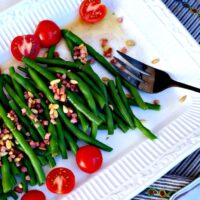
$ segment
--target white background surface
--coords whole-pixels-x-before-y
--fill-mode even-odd
[[[0,0],[0,12],[1,12],[11,6],[17,3],[18,2],[22,1],[20,0]]]

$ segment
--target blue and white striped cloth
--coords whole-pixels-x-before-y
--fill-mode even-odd
[[[178,165],[144,191],[131,200],[167,200],[176,192],[190,183],[195,179],[200,176],[200,149],[199,149],[184,160]],[[182,23],[191,34],[196,40],[200,45],[200,0],[162,0],[166,5]],[[196,9],[197,13],[191,12],[191,9]],[[200,193],[199,198],[200,200]],[[186,6],[189,5],[189,7]]]

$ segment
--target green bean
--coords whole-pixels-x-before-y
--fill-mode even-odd
[[[12,85],[12,81],[11,77],[7,74],[3,74],[1,75],[5,81],[11,85]]]
[[[56,121],[56,126],[58,134],[58,138],[59,146],[62,158],[65,159],[67,159],[67,148],[64,138],[63,128],[61,122],[59,118],[57,118]]]
[[[75,74],[70,72],[66,75],[72,80],[76,80],[78,82],[78,86],[81,92],[87,101],[87,103],[90,108],[94,113],[95,115],[97,112],[97,110],[95,102],[93,97],[91,93],[89,88],[82,79]],[[92,122],[91,131],[91,137],[96,138],[98,127],[99,126],[95,123],[97,122]]]
[[[111,151],[112,149],[112,148],[102,143],[97,140],[90,137],[83,132],[70,122],[66,115],[61,108],[59,105],[58,112],[61,118],[67,127],[70,131],[72,133],[78,138],[81,140],[85,141],[87,143],[92,144],[98,147],[107,151]],[[40,87],[40,90],[44,93],[48,100],[52,103],[59,104],[54,98],[52,93],[51,92],[48,87],[43,80],[39,78],[37,74],[33,69],[29,68],[29,73],[32,78],[36,84]],[[49,77],[48,80],[51,80],[51,77]],[[38,71],[40,71],[39,69]]]
[[[89,63],[85,64],[85,65],[81,67],[82,71],[87,74],[90,78],[92,78],[95,83],[95,85],[97,85],[98,86],[100,90],[99,90],[105,98],[105,100],[107,99],[107,95],[104,85],[102,83],[101,79],[99,77],[93,70]],[[68,47],[70,51],[70,52],[73,59],[74,51],[74,43],[65,36],[65,34],[63,34],[63,36]],[[81,65],[82,64],[79,60],[75,60],[76,63]]]
[[[98,130],[107,130],[108,128],[107,129],[107,124],[100,124],[102,125],[98,126]],[[117,129],[117,124],[114,124],[114,129]]]
[[[4,107],[7,108],[8,108],[8,105],[6,96],[3,90],[3,80],[4,82],[3,77],[5,76],[0,75],[0,95],[1,99],[0,100]]]
[[[76,143],[68,132],[67,130],[63,130],[65,138],[68,143],[73,154],[76,155],[78,148],[78,147],[77,143]]]
[[[50,149],[52,157],[54,157],[58,155],[59,153],[58,145],[57,136],[56,127],[51,123],[49,123],[48,127],[48,131],[51,135],[50,139],[50,143],[49,146],[50,144]]]
[[[43,64],[48,64],[54,66],[52,65],[57,66],[64,66],[68,69],[78,69],[82,66],[73,62],[67,61],[61,59],[53,58],[49,59],[49,58],[38,57],[34,60],[37,62]],[[28,59],[24,57],[23,61],[28,65],[31,64],[28,61]]]
[[[87,133],[88,127],[89,129],[89,124],[87,119],[80,111],[76,110],[78,117],[79,121],[80,121],[83,132]]]
[[[101,109],[103,109],[106,104],[106,102],[104,98],[100,95],[91,89],[91,93],[93,96],[93,97]]]
[[[2,180],[3,192],[6,193],[12,190],[12,188],[16,185],[16,181],[14,177],[11,173],[10,168],[10,164],[8,160],[7,156],[3,156],[2,158],[1,156],[2,163],[1,170]]]
[[[86,74],[82,72],[78,72],[77,74],[81,77],[86,84],[91,88],[90,92],[92,93],[93,97],[100,107],[102,109],[103,109],[106,103],[106,98],[105,100],[104,94],[103,96],[99,89],[92,80],[90,80],[89,76],[88,78]]]
[[[53,73],[67,74],[68,74],[69,70],[65,69],[66,68],[56,67],[48,67],[47,70]]]
[[[66,92],[68,99],[73,106],[82,113],[92,122],[96,123],[96,125],[99,125],[104,121],[96,115],[87,108],[86,109],[85,105],[80,102],[76,99],[74,94],[72,94],[74,93],[70,91],[66,91]]]
[[[67,38],[63,35],[63,36],[65,40],[65,42],[70,52],[72,59],[74,55],[74,46],[75,46],[73,42],[71,40],[67,40],[69,39]],[[80,63],[80,61],[78,60],[75,61]]]
[[[18,107],[15,102],[11,99],[9,102],[9,104],[12,109],[16,113],[20,120],[29,131],[31,136],[35,141],[39,141],[41,140],[38,136],[36,131],[35,130],[31,125],[30,127],[30,122],[22,115]]]
[[[123,85],[128,89],[131,94],[135,99],[139,107],[140,107],[145,110],[147,109],[147,105],[145,103],[142,99],[137,89],[127,81],[124,79],[122,79]]]
[[[126,109],[130,116],[132,120],[133,125],[134,123],[134,117],[136,116],[134,116],[132,111],[128,102],[125,94],[122,87],[121,80],[118,76],[115,78],[116,86],[116,88],[121,99],[126,108]],[[134,126],[135,128],[135,125]]]
[[[136,117],[135,118],[135,124],[136,126],[144,135],[152,140],[157,139],[157,136],[153,134],[150,130],[143,126],[142,122]]]
[[[100,78],[94,71],[88,62],[82,69],[82,71],[90,77],[96,84],[99,88],[105,98],[106,102],[107,100],[107,94],[106,89],[104,85],[104,84]]]
[[[18,70],[19,70],[24,73],[27,74],[27,68],[19,66],[18,65]]]
[[[15,200],[19,199],[18,198],[18,196],[14,191],[10,191],[8,194],[8,197],[11,197]]]
[[[126,123],[123,122],[120,118],[121,117],[119,117],[115,114],[113,114],[113,118],[115,122],[116,122],[118,127],[125,133],[129,130],[129,128],[126,124]]]
[[[31,178],[30,180],[30,184],[31,186],[35,186],[37,183],[36,175],[33,167],[32,162],[31,163],[29,159],[25,159],[23,160],[24,162],[25,167],[26,165],[27,171],[28,173]],[[44,184],[41,182],[42,183],[39,182],[40,185]]]
[[[52,155],[51,154],[49,151],[45,151],[38,148],[39,149],[34,149],[34,151],[37,155],[45,157],[48,155]]]
[[[111,96],[111,94],[108,95],[108,100],[111,107],[112,105],[114,114],[113,116],[116,115],[124,124],[130,128],[128,123],[126,121],[121,114],[121,113],[118,108],[118,106],[117,108]]]
[[[157,104],[153,104],[146,102],[144,103],[147,105],[148,109],[158,111],[161,109],[161,106]],[[129,105],[138,106],[137,101],[136,103],[135,99],[131,98],[132,99],[128,98],[128,101]]]
[[[43,139],[46,134],[46,132],[43,127],[39,121],[33,120],[31,116],[34,115],[29,107],[18,97],[10,86],[6,83],[5,86],[5,88],[9,95],[21,108],[25,108],[26,110],[26,114],[34,125],[36,129],[42,138]]]
[[[108,135],[110,135],[114,134],[114,127],[113,116],[111,111],[108,105],[106,104],[105,110],[106,114],[106,117],[107,121],[106,119],[108,131]]]
[[[55,167],[56,165],[55,159],[51,156],[49,155],[47,155],[47,158],[50,169],[51,168]]]
[[[45,175],[38,159],[33,150],[29,145],[21,134],[16,128],[12,121],[7,117],[7,114],[5,110],[1,104],[0,107],[0,115],[3,120],[5,124],[10,130],[12,133],[14,137],[18,142],[20,146],[21,146],[25,153],[29,158],[34,168],[38,178],[39,183],[42,184],[44,183],[45,179]]]
[[[86,73],[82,72],[78,72],[77,74],[91,87],[94,91],[100,95],[102,95],[102,93],[96,85],[95,83],[94,85],[94,83]]]
[[[116,85],[121,98],[129,113],[131,113],[131,116],[135,123],[136,127],[140,129],[143,134],[147,137],[151,139],[156,139],[156,136],[149,130],[145,127],[143,125],[139,119],[137,119],[137,118],[133,113],[130,108],[126,97],[121,85],[121,81],[118,76],[117,78],[116,76]]]
[[[44,166],[48,164],[48,163],[45,157],[37,155],[37,156],[39,160],[41,165]]]
[[[23,57],[22,60],[26,65],[30,68],[30,67],[34,69],[40,73],[46,78],[51,80],[51,81],[55,79],[56,79],[54,75],[43,67],[42,67],[36,63],[32,60],[26,57]],[[49,64],[51,64],[50,62]]]
[[[24,98],[24,94],[21,86],[13,79],[12,78],[13,85],[17,95],[22,99],[20,100],[24,100],[22,101],[26,100]],[[13,67],[13,69],[14,69],[14,68]]]
[[[76,75],[76,74],[70,72],[68,73],[67,74],[67,78],[68,76],[70,80],[75,80],[79,83],[77,84],[81,92],[84,96],[87,101],[87,103],[93,112],[96,113],[96,105],[92,95],[90,92],[90,89],[81,78]]]
[[[106,102],[105,102],[104,98],[101,97],[103,96],[101,96],[96,92],[92,90],[89,91],[91,92],[93,97],[97,102],[101,108],[103,108]],[[49,67],[48,69],[49,71],[55,73],[53,72],[58,73],[69,75],[67,74],[71,73],[67,70],[62,68],[54,67]],[[93,85],[94,85],[94,83],[90,83]],[[85,80],[83,81],[85,82]],[[85,85],[85,83],[83,84]]]
[[[10,70],[11,76],[27,90],[31,92],[36,98],[40,99],[41,104],[44,110],[45,117],[50,121],[49,112],[46,104],[43,99],[42,100],[38,93],[35,89],[33,85],[26,79],[18,74],[14,72],[15,71],[11,68]],[[57,154],[58,156],[58,150],[57,137],[56,128],[54,127],[50,124],[48,128],[50,133],[51,133],[50,144],[50,149],[52,153],[52,155],[54,158]],[[60,144],[63,145],[63,143]],[[64,148],[63,146],[62,148]]]
[[[47,54],[47,58],[53,58],[56,46],[57,45],[52,45],[49,49]]]
[[[21,182],[23,190],[23,192],[27,192],[28,188],[27,182],[25,178],[25,174],[20,170],[19,170],[18,166],[17,168],[14,162],[11,162],[10,164],[13,176],[14,175],[15,176],[19,176],[21,178]]]
[[[73,33],[71,31],[67,30],[62,30],[62,34],[64,38],[66,38],[70,40],[74,43],[78,45],[83,44],[85,45],[90,55],[92,56],[109,71],[112,75],[117,76],[119,75],[119,72],[113,68],[111,64],[100,54],[92,47],[88,44],[83,41],[83,40]],[[128,88],[131,93],[135,98],[139,106],[143,109],[147,109],[147,107],[140,96],[138,92],[130,83],[123,79],[122,79],[124,86]]]
[[[115,85],[113,80],[109,80],[108,82],[108,86],[109,92],[110,92],[114,102],[116,106],[119,110],[121,114],[126,121],[132,129],[133,128],[135,127],[130,115],[127,111],[126,108],[121,99],[117,93],[116,88],[115,90]]]
[[[74,97],[73,99],[73,95],[72,93],[68,92],[69,93],[68,97],[70,101],[75,107],[78,106],[77,109],[85,115],[89,120],[94,121],[97,125],[101,123],[101,120],[96,116],[89,110],[83,105],[78,102],[77,101]],[[89,90],[85,84],[81,80],[80,88],[85,94],[89,99],[87,100],[93,105],[91,106],[95,107],[95,104],[93,98],[90,93]],[[61,73],[66,74],[71,78],[78,80],[80,83],[80,79],[74,74],[67,72],[67,70],[60,68],[53,68],[55,69],[57,73]],[[52,78],[49,80],[53,80],[57,78],[54,78],[56,77]],[[90,98],[88,97],[89,95],[90,97]]]

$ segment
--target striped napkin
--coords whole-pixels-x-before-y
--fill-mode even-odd
[[[150,186],[137,196],[131,200],[167,200],[175,193],[189,184],[198,177],[200,177],[200,149],[189,156],[178,165],[170,171],[164,176]],[[174,14],[182,23],[200,45],[200,0],[162,0],[165,4]],[[199,198],[200,200],[200,195]],[[193,199],[188,199],[191,200]]]

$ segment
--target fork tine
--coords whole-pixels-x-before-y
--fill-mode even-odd
[[[120,75],[128,81],[130,82],[135,86],[139,85],[138,84],[138,82],[144,82],[142,79],[131,73],[127,70],[125,69],[126,70],[121,70],[120,67],[114,64],[112,64],[115,69],[120,73]]]
[[[137,68],[133,66],[130,66],[125,63],[118,58],[114,56],[113,57],[118,63],[126,68],[126,70],[138,77],[140,75],[140,70],[142,73],[141,74],[147,74]]]
[[[133,68],[129,66],[122,61],[116,57],[114,56],[113,58],[117,60],[117,62],[125,68],[124,70],[121,70],[120,67],[119,67],[116,65],[120,71],[119,71],[121,74],[121,71],[125,71],[129,76],[131,76],[137,80],[141,82],[145,82],[139,77],[141,75],[136,71],[132,69]]]
[[[150,76],[150,74],[142,70],[143,69],[147,67],[149,67],[149,66],[129,56],[117,50],[118,53],[127,61],[131,64],[132,64],[132,67],[129,66],[129,70],[132,71],[134,70],[139,72],[145,75]],[[119,59],[116,60],[119,61]]]

